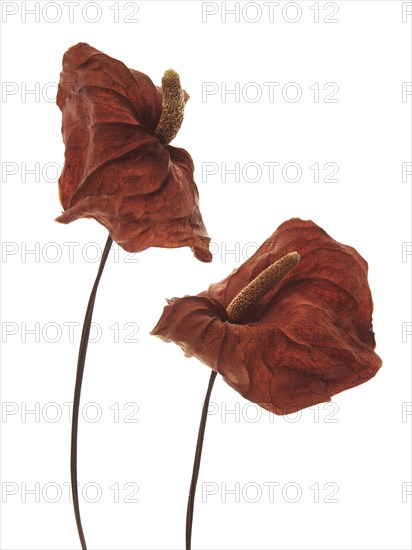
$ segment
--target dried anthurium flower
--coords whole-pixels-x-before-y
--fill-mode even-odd
[[[210,286],[208,290],[198,295],[170,300],[152,334],[179,345],[188,356],[194,356],[222,375],[225,381],[243,396],[274,413],[283,415],[295,412],[303,408],[330,400],[331,396],[369,380],[381,366],[381,359],[374,353],[375,341],[372,326],[373,304],[367,278],[367,263],[353,248],[337,242],[313,222],[294,218],[282,224],[251,258],[224,280]]]
[[[56,219],[62,223],[69,223],[79,218],[94,218],[108,229],[112,239],[129,252],[138,252],[153,246],[171,248],[189,246],[200,261],[211,261],[212,257],[209,251],[209,238],[203,223],[198,204],[198,191],[193,178],[194,166],[188,151],[168,145],[180,130],[185,103],[189,97],[182,89],[178,74],[172,70],[165,71],[161,89],[155,86],[149,77],[142,73],[128,68],[121,62],[84,43],[79,43],[68,50],[64,56],[57,97],[57,103],[62,112],[62,132],[65,145],[65,163],[59,182],[60,200],[65,212]]]
[[[217,373],[221,374],[225,381],[243,396],[276,414],[289,414],[309,406],[330,400],[330,396],[369,380],[381,366],[381,360],[374,352],[375,344],[372,322],[373,303],[367,280],[367,263],[353,248],[338,243],[313,222],[294,218],[282,224],[251,258],[224,280],[210,286],[208,290],[197,295],[171,299],[152,333],[167,342],[172,341],[179,345],[187,356],[194,356],[211,367],[212,371],[202,410],[188,501],[186,520],[186,550],[190,550],[195,497],[210,397]]]
[[[57,102],[63,114],[62,131],[65,147],[65,163],[59,182],[60,200],[65,212],[56,220],[65,224],[80,218],[94,218],[108,229],[109,234],[87,308],[81,338],[74,391],[71,448],[71,477],[74,509],[80,541],[83,549],[87,549],[80,513],[77,474],[77,446],[80,396],[88,342],[94,305],[98,286],[113,240],[129,252],[137,252],[152,247],[172,248],[190,246],[198,260],[208,262],[213,258],[209,250],[209,240],[199,209],[197,188],[193,178],[194,163],[187,151],[168,145],[180,129],[188,96],[182,88],[178,74],[169,68],[163,76],[161,89],[155,86],[148,77],[84,43],[79,43],[64,54],[62,71],[58,89]]]

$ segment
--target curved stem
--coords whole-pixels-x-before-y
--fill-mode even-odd
[[[73,499],[73,503],[77,527],[82,549],[87,550],[86,542],[81,521],[78,493],[77,468],[77,450],[78,428],[80,397],[81,393],[83,376],[91,324],[94,305],[98,287],[111,246],[112,240],[109,235],[102,256],[94,285],[92,289],[87,308],[84,321],[79,349],[73,404],[73,411],[71,441],[71,484]]]
[[[191,482],[188,501],[186,520],[186,550],[191,550],[191,541],[194,505],[196,489],[200,466],[203,443],[206,425],[207,415],[210,398],[217,372],[212,370],[209,381],[208,387],[204,401],[199,429],[194,462]]]

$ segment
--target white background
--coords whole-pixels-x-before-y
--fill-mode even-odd
[[[63,52],[81,40],[145,73],[158,85],[165,68],[176,68],[190,97],[182,129],[173,144],[187,148],[194,158],[203,218],[213,242],[213,263],[196,262],[189,249],[145,251],[127,262],[126,254],[114,245],[101,282],[94,314],[96,342],[89,345],[82,400],[84,406],[79,439],[79,476],[83,522],[89,549],[183,549],[186,503],[200,412],[210,371],[195,359],[186,359],[178,347],[148,335],[161,314],[165,298],[200,292],[244,261],[282,222],[294,216],[315,221],[337,240],[355,247],[369,263],[369,279],[375,306],[374,331],[383,366],[374,380],[336,396],[332,405],[316,407],[287,418],[273,416],[242,399],[218,377],[212,397],[194,517],[193,548],[206,550],[353,549],[411,549],[410,517],[412,496],[410,463],[411,401],[409,276],[411,263],[410,226],[410,175],[402,178],[402,163],[410,163],[410,119],[412,95],[401,95],[411,89],[410,48],[412,15],[402,17],[403,10],[412,11],[411,3],[394,1],[284,2],[271,7],[264,3],[211,2],[130,2],[70,3],[36,2],[2,2],[2,191],[3,289],[2,544],[4,549],[78,549],[79,545],[68,487],[70,428],[68,403],[72,401],[80,328],[97,268],[96,246],[103,248],[108,232],[94,220],[81,220],[64,227],[53,220],[61,211],[57,193],[57,166],[62,166],[61,114],[54,101]],[[337,182],[325,182],[324,164],[338,164]],[[292,182],[295,173],[281,170],[290,162],[301,166],[300,181]],[[339,87],[332,103],[324,103],[330,81]],[[253,166],[244,172],[245,163],[257,163],[263,174],[254,182]],[[271,182],[264,162],[280,162]],[[234,167],[239,162],[240,181],[221,170]],[[214,95],[201,94],[206,82],[218,92]],[[314,182],[314,162],[320,165],[320,182]],[[271,99],[265,82],[278,82]],[[234,88],[238,81],[239,98],[221,91]],[[205,178],[206,162],[219,170]],[[239,16],[224,16],[224,10],[236,8]],[[312,88],[317,81],[321,89],[318,101]],[[123,341],[133,330],[135,342]],[[294,90],[301,90],[301,99],[294,101]]]

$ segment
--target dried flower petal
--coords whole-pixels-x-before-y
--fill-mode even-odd
[[[198,204],[198,191],[193,178],[194,167],[191,156],[184,150],[163,144],[155,134],[162,115],[162,90],[156,87],[148,77],[84,43],[80,43],[65,52],[57,99],[57,103],[63,114],[62,131],[65,147],[65,163],[59,182],[60,199],[65,212],[56,219],[62,223],[69,223],[79,218],[94,218],[107,228],[113,240],[129,252],[137,252],[153,246],[170,248],[188,246],[192,248],[196,257],[203,261],[211,261],[212,257],[209,251],[209,238],[203,223]],[[169,141],[178,130],[176,125],[166,137]]]
[[[372,326],[373,303],[367,280],[367,263],[353,248],[337,242],[313,222],[294,218],[282,224],[254,255],[228,277],[197,296],[189,296],[170,300],[152,334],[179,345],[188,356],[194,356],[222,375],[226,382],[246,398],[277,414],[288,414],[310,406],[330,400],[331,396],[369,380],[381,366],[381,359],[374,353],[375,341]],[[251,281],[275,261],[291,251],[297,251],[301,261],[276,285],[246,312],[241,324],[231,324],[226,309],[233,298]]]

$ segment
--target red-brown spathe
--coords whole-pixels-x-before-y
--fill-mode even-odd
[[[79,218],[94,218],[107,228],[113,240],[129,252],[137,252],[153,246],[170,248],[188,246],[192,248],[196,257],[203,261],[211,261],[212,257],[209,251],[209,238],[203,223],[198,204],[198,191],[193,178],[194,165],[191,157],[186,150],[162,144],[154,134],[162,113],[162,91],[144,74],[128,68],[121,62],[84,43],[80,43],[68,49],[63,58],[63,67],[58,88],[57,103],[63,113],[62,132],[65,148],[65,163],[59,182],[59,194],[64,213],[56,219],[62,223],[69,223]]]
[[[289,414],[310,406],[330,400],[331,396],[367,381],[377,373],[382,361],[374,352],[375,342],[372,326],[373,304],[367,278],[367,263],[353,248],[337,242],[313,222],[294,218],[282,224],[251,258],[224,280],[210,286],[208,290],[198,295],[171,299],[152,333],[166,341],[172,341],[179,345],[188,356],[194,356],[221,374],[227,383],[246,398],[277,414]],[[281,281],[247,312],[241,324],[230,323],[226,309],[231,300],[251,281],[272,263],[291,251],[297,251],[301,260]]]

